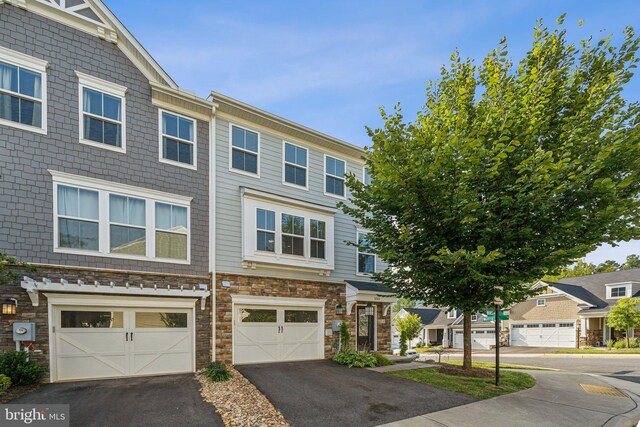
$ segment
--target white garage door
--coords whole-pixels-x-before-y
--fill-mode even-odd
[[[567,322],[565,323],[539,323],[517,324],[512,325],[511,342],[511,346],[529,346],[552,347],[563,347],[574,348],[576,343],[576,331],[574,322]]]
[[[58,306],[54,307],[54,362],[54,380],[68,380],[118,377],[189,372],[193,372],[193,313],[191,309],[164,308],[160,309],[109,307]]]
[[[233,344],[233,359],[235,364],[321,359],[324,355],[324,343],[322,319],[322,309],[310,307],[245,305],[234,305],[235,314]]]
[[[471,336],[472,340],[472,349],[489,349],[491,345],[495,345],[495,332],[492,330],[472,330]],[[454,348],[464,348],[463,339],[463,330],[454,330]]]

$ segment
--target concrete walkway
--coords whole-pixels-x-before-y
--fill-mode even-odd
[[[586,374],[544,371],[525,371],[536,377],[537,384],[531,389],[420,416],[385,425],[396,427],[423,426],[454,426],[458,427],[473,426],[515,426],[524,427],[579,426],[583,427],[596,426],[635,426],[640,420],[640,384],[604,377]],[[623,397],[589,393],[584,390],[582,384],[618,388],[625,396]]]

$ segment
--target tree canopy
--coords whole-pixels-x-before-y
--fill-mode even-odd
[[[589,275],[599,273],[618,271],[631,269],[640,268],[640,256],[635,254],[631,255],[628,255],[625,262],[620,264],[612,260],[608,260],[598,264],[588,263],[582,259],[569,266],[563,268],[556,274],[550,274],[543,277],[543,280],[553,281],[557,281],[564,278]]]
[[[629,102],[621,95],[625,84],[632,78],[639,42],[631,28],[624,29],[622,42],[616,48],[610,36],[598,41],[588,38],[577,44],[568,42],[562,16],[553,30],[540,23],[535,27],[532,47],[516,65],[509,57],[506,39],[479,64],[455,52],[437,80],[427,83],[426,102],[414,121],[407,121],[398,105],[392,113],[381,108],[383,127],[368,130],[372,142],[364,157],[373,182],[368,186],[351,176],[346,180],[353,198],[341,207],[369,232],[367,247],[389,263],[390,267],[373,277],[392,288],[398,295],[442,307],[460,308],[465,314],[465,355],[471,352],[469,315],[490,306],[498,295],[507,305],[533,294],[527,284],[578,260],[601,244],[640,238],[640,141],[638,127],[640,109],[637,102]]]

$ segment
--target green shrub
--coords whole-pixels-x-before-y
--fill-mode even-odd
[[[29,359],[27,352],[10,351],[0,355],[0,373],[9,377],[12,385],[17,386],[33,384],[40,382],[44,375],[44,368],[34,361]]]
[[[227,381],[231,379],[233,375],[228,369],[224,363],[218,362],[211,362],[207,367],[201,374],[208,378],[214,382]]]
[[[623,339],[617,341],[613,344],[613,348],[616,349],[621,349],[626,348],[626,341]]]
[[[424,341],[419,341],[416,345],[415,347],[418,348],[423,348],[427,346]]]
[[[376,360],[376,366],[386,366],[396,364],[383,355],[373,353],[375,354],[372,354]]]
[[[406,354],[407,349],[408,351],[407,338],[406,334],[403,330],[400,335],[400,354],[401,356],[405,356]]]
[[[1,374],[0,375],[0,395],[4,394],[6,391],[11,385],[11,380],[8,376]]]
[[[609,339],[608,341],[607,339],[606,346],[608,350],[611,350],[614,345],[614,341],[613,339]]]
[[[376,357],[372,354],[366,352],[360,353],[355,351],[349,350],[351,351],[342,351],[337,354],[333,357],[334,362],[339,363],[337,364],[347,365],[349,368],[354,367],[362,368],[367,367],[377,367],[377,361]]]
[[[640,347],[640,343],[636,340],[630,340],[629,344],[629,348],[636,348]]]

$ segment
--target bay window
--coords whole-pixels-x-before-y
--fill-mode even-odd
[[[281,227],[282,239],[282,253],[291,255],[304,256],[305,228],[305,218],[298,216],[283,213],[281,216],[282,229]]]
[[[190,198],[96,179],[81,177],[51,170],[54,186],[54,252],[158,261],[176,263],[188,263],[190,259],[190,229],[189,212]]]

